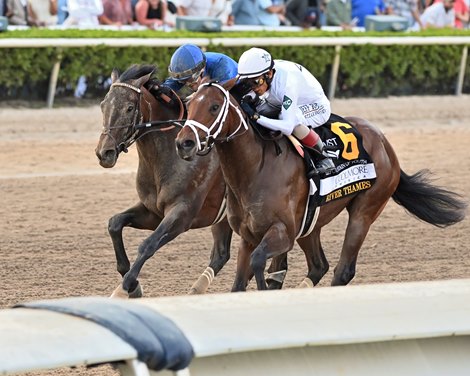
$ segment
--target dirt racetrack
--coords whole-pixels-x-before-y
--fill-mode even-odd
[[[107,221],[114,214],[130,207],[138,200],[134,187],[137,156],[135,148],[120,156],[116,166],[109,170],[100,167],[94,154],[101,126],[101,114],[98,106],[89,107],[46,109],[0,108],[0,180],[1,194],[0,267],[0,308],[8,308],[16,303],[39,299],[94,295],[108,296],[119,283],[111,241],[107,233]],[[464,195],[468,201],[470,194],[470,96],[428,97],[334,100],[333,111],[342,115],[355,115],[367,118],[382,129],[394,147],[404,171],[409,174],[428,167],[437,179],[435,183]],[[439,229],[410,217],[403,209],[391,201],[373,226],[360,252],[354,284],[465,278],[470,278],[470,218],[448,229]],[[209,229],[190,231],[163,248],[145,265],[140,277],[147,297],[185,294],[207,265],[211,246]],[[338,259],[347,216],[343,213],[323,230],[322,241],[331,269],[319,285],[328,286]],[[229,292],[234,275],[238,239],[236,235],[232,247],[232,259],[215,279],[208,293]],[[286,281],[286,288],[294,287],[303,279],[306,268],[303,254],[297,246],[289,255],[290,268]],[[110,367],[104,366],[88,371],[84,368],[36,373],[60,375],[115,375]],[[134,259],[138,244],[150,233],[127,229],[124,234],[130,258]]]

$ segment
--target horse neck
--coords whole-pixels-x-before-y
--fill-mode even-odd
[[[176,153],[175,148],[175,140],[178,130],[175,126],[175,129],[152,131],[149,129],[145,135],[137,140],[136,144],[139,155],[139,163],[141,166],[144,161],[149,164],[161,167],[166,166],[171,167],[171,161],[175,161],[179,158]],[[176,108],[176,106],[166,105],[159,101],[146,89],[142,86],[142,94],[140,104],[143,122],[172,120],[180,118],[180,108]],[[165,160],[165,163],[155,163],[159,160]],[[167,127],[171,127],[170,123]]]
[[[158,131],[147,130],[145,135],[137,140],[136,144],[139,160],[138,175],[145,176],[148,180],[151,176],[157,184],[161,184],[173,174],[175,166],[182,161],[176,153],[175,140],[178,129],[175,127],[174,129]],[[180,115],[180,107],[176,105],[171,105],[171,101],[167,104],[157,100],[147,89],[143,88],[140,105],[143,122],[178,119]],[[168,124],[169,128],[172,125]]]
[[[238,187],[245,187],[253,181],[260,174],[264,161],[265,156],[263,143],[258,140],[252,127],[248,124],[248,130],[240,135],[236,136],[227,142],[217,142],[216,147],[219,157],[222,170],[227,184],[234,190]],[[227,135],[235,131],[239,124],[240,120],[235,110],[231,108],[225,124],[229,124]],[[239,131],[244,132],[243,128]],[[246,189],[241,190],[246,191]]]

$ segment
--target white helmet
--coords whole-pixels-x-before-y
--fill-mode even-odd
[[[273,67],[274,63],[270,54],[270,53],[263,49],[259,48],[251,48],[243,53],[240,58],[238,62],[238,74],[240,79],[256,77],[261,75],[269,71]]]

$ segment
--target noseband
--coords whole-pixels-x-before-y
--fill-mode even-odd
[[[195,135],[198,149],[198,155],[204,155],[208,154],[214,145],[215,141],[228,142],[236,136],[243,134],[248,128],[246,121],[239,108],[230,101],[230,95],[228,91],[217,83],[210,82],[200,85],[198,91],[205,86],[213,86],[220,90],[224,95],[224,102],[221,109],[212,124],[208,127],[198,121],[191,119],[187,119],[183,127],[189,127]],[[217,138],[221,132],[229,111],[230,107],[234,108],[240,120],[240,122],[236,130],[228,136],[223,138]],[[205,139],[201,141],[197,129],[199,129],[206,133]],[[244,130],[241,134],[239,132],[243,125]],[[214,133],[211,132],[215,129]]]

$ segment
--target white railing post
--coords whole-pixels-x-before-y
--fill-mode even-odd
[[[468,54],[468,47],[469,46],[465,45],[462,50],[462,54],[461,58],[460,67],[457,83],[455,95],[462,95],[462,92],[465,74],[467,58]]]
[[[334,99],[335,95],[335,91],[337,83],[337,79],[339,70],[340,62],[340,57],[342,46],[340,45],[336,45],[335,48],[335,53],[331,72],[330,79],[329,90],[328,95],[330,100]]]
[[[52,68],[49,84],[47,99],[47,107],[52,109],[53,105],[57,86],[58,77],[60,69],[60,66],[61,62],[59,57],[55,62]]]

